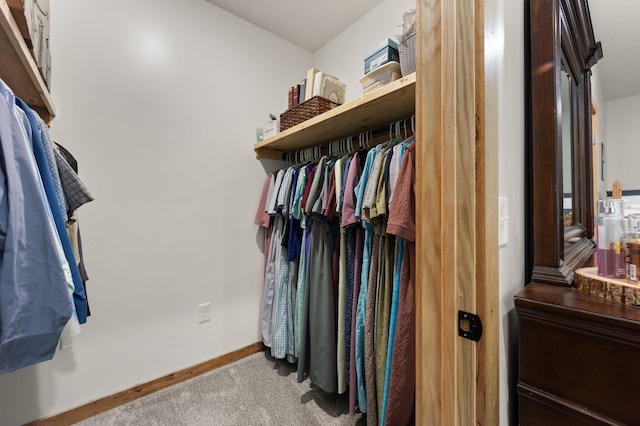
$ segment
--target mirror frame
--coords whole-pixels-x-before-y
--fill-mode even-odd
[[[595,248],[593,239],[594,223],[592,178],[591,121],[591,68],[602,56],[601,42],[595,42],[587,0],[527,0],[525,7],[525,49],[527,92],[526,151],[527,193],[525,209],[527,213],[526,282],[540,282],[571,287],[575,270],[592,261]],[[561,101],[561,63],[563,55],[576,83],[572,96],[572,165],[573,221],[572,226],[565,228],[563,222],[562,132]]]

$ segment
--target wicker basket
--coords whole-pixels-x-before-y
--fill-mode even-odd
[[[286,111],[280,115],[280,131],[283,131],[298,124],[323,113],[337,106],[337,104],[319,96],[316,96]]]
[[[402,77],[412,73],[416,70],[416,33],[414,32],[407,36],[404,40],[399,43],[399,54],[400,60]]]

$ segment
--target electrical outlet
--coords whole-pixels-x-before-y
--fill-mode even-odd
[[[206,303],[204,304],[198,305],[198,322],[201,323],[206,322],[210,320],[210,303]]]

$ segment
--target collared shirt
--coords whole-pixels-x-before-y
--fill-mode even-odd
[[[32,130],[32,138],[31,142],[34,156],[35,157],[40,177],[45,190],[45,197],[48,203],[58,235],[59,241],[61,242],[65,257],[72,276],[74,286],[73,299],[77,316],[80,323],[85,323],[87,316],[87,307],[86,296],[83,283],[77,266],[63,217],[58,203],[43,147],[39,132],[33,112],[21,99],[17,98],[15,103],[27,114]]]
[[[48,205],[44,198],[27,135],[19,118],[14,96],[10,89],[0,79],[0,144],[5,166],[0,172],[0,259],[0,323],[4,325],[0,329],[0,374],[53,358],[62,330],[73,314],[74,309],[64,270],[59,255],[59,242],[49,216]]]
[[[68,213],[71,214],[81,206],[84,204],[94,200],[92,195],[62,154],[58,149],[53,149],[59,175],[64,195]]]
[[[54,148],[49,136],[48,125],[37,115],[35,116],[37,125],[46,157],[58,201],[64,220],[68,219],[67,211],[68,210],[62,186],[54,152]]]
[[[367,154],[361,178],[358,184],[355,189],[356,199],[355,215],[359,220],[361,217],[361,213],[365,190],[369,177],[370,172],[376,153],[376,149],[371,149]]]

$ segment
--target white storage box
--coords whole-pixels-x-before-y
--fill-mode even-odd
[[[280,130],[280,125],[279,120],[272,120],[263,125],[262,132],[262,134],[263,140],[271,137],[276,135]]]
[[[378,88],[382,87],[395,80],[401,78],[401,67],[399,62],[392,61],[364,75],[360,80],[365,94]]]

